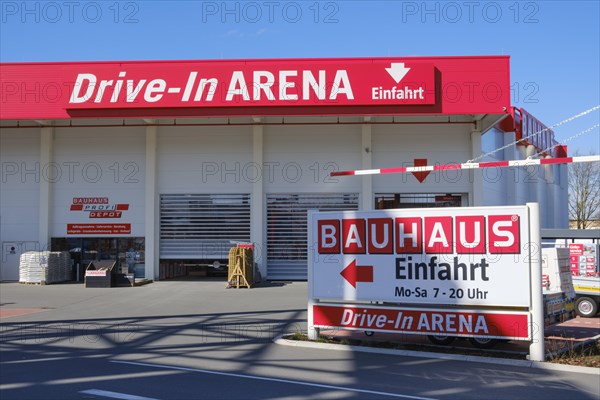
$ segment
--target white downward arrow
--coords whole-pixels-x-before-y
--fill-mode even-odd
[[[391,67],[390,68],[386,68],[386,70],[395,81],[397,83],[399,83],[405,76],[410,70],[410,68],[405,67],[404,63],[391,63]]]

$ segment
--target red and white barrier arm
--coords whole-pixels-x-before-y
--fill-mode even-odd
[[[332,176],[369,175],[399,173],[406,173],[447,170],[470,169],[493,168],[516,167],[522,167],[536,165],[564,164],[575,163],[596,162],[600,161],[600,155],[594,155],[590,156],[582,156],[558,158],[533,159],[489,162],[471,163],[462,163],[439,165],[435,165],[412,167],[404,167],[357,170],[337,171],[330,174]]]

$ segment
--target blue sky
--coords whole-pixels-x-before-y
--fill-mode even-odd
[[[411,56],[430,55],[511,55],[512,104],[524,108],[549,126],[600,103],[600,1],[313,1],[46,1],[2,1],[0,5],[0,58],[2,62],[41,61],[196,59]],[[571,152],[600,154],[600,130],[597,129],[567,143]],[[599,111],[555,129],[557,140],[562,141],[600,121]]]

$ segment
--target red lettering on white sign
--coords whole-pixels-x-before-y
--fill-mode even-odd
[[[403,218],[395,218],[396,230],[396,254],[421,254],[423,249],[422,234],[422,225],[421,218],[417,217],[407,217]]]
[[[342,244],[343,253],[348,254],[365,254],[366,250],[365,219],[344,219],[342,222],[342,230],[343,246]]]
[[[490,215],[488,218],[488,230],[489,252],[493,254],[503,253],[504,254],[518,254],[520,253],[519,222],[519,217],[515,215]]]
[[[393,222],[392,218],[373,218],[368,220],[368,235],[372,239],[368,241],[368,252],[371,254],[393,254],[394,249]]]
[[[456,216],[455,227],[456,233],[455,235],[457,252],[461,253],[484,254],[486,250],[485,247],[486,240],[485,231],[485,218],[482,216]]]
[[[339,220],[319,220],[318,223],[319,240],[318,243],[318,250],[320,254],[338,254],[340,251],[340,235],[339,237],[340,224]]]
[[[425,253],[430,254],[452,254],[454,240],[453,238],[452,217],[426,217],[424,224],[425,248]]]
[[[519,254],[521,249],[519,216],[514,215],[464,216],[401,217],[394,218],[372,218],[367,221],[364,219],[318,220],[318,248],[320,254],[395,254],[422,254],[486,254],[486,242],[489,254]]]

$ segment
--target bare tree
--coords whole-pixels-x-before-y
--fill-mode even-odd
[[[593,162],[591,163],[577,163],[569,164],[569,213],[570,219],[576,222],[577,229],[585,229],[589,227],[592,221],[599,219],[600,215],[600,163]]]

